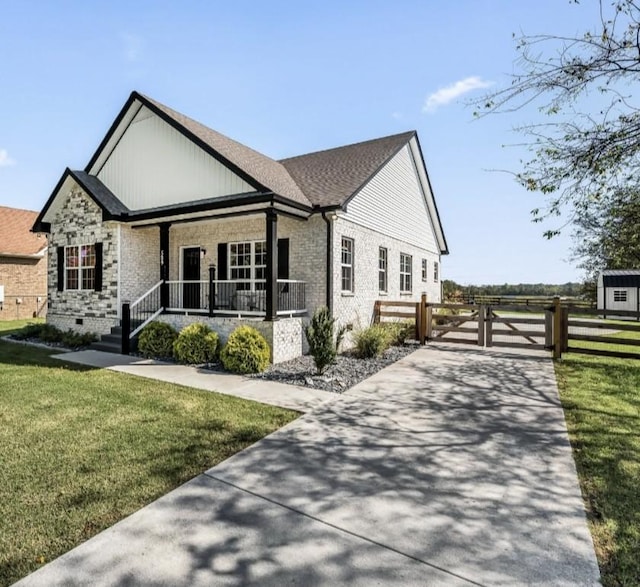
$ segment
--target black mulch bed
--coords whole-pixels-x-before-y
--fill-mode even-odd
[[[336,363],[330,367],[321,375],[317,375],[312,356],[307,355],[272,366],[265,372],[252,377],[313,388],[336,393],[342,393],[359,382],[373,375],[385,367],[401,359],[419,348],[417,345],[407,344],[403,346],[388,348],[381,357],[370,359],[361,359],[348,352],[338,355]]]

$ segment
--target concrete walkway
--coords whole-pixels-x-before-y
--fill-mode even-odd
[[[20,587],[79,585],[371,586],[456,585],[597,585],[599,574],[588,529],[550,359],[517,354],[439,346],[419,350],[330,402],[325,402],[301,418],[189,482],[19,582]]]
[[[334,401],[339,396],[330,392],[295,386],[188,366],[92,350],[85,350],[60,354],[53,357],[61,360],[94,367],[104,368],[129,374],[209,391],[214,391],[280,407],[296,410],[304,413],[327,401]]]

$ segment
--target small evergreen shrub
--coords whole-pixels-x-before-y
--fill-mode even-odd
[[[17,340],[34,339],[38,339],[43,342],[51,344],[58,343],[70,348],[75,348],[87,346],[98,339],[94,333],[87,333],[81,334],[71,330],[63,331],[50,324],[44,323],[40,324],[29,324],[13,335]]]
[[[380,356],[390,345],[391,339],[387,328],[379,324],[375,324],[363,330],[356,332],[354,337],[355,347],[355,353],[359,358],[364,359],[372,358]]]
[[[18,331],[13,334],[14,339],[23,340],[33,338],[40,338],[40,334],[44,326],[48,326],[45,323],[41,324],[29,324],[25,326]]]
[[[254,328],[245,325],[237,328],[231,333],[226,344],[219,355],[223,366],[227,370],[238,374],[258,373],[266,370],[269,365],[270,359],[270,348],[265,338]]]
[[[219,339],[217,333],[211,330],[209,326],[203,323],[192,323],[181,330],[173,344],[173,352],[174,356],[179,362],[189,364],[199,364],[212,362],[216,359]]]
[[[177,331],[170,325],[163,322],[151,322],[142,329],[138,341],[138,350],[144,357],[151,358],[169,358],[173,356],[173,344],[177,337]]]
[[[339,347],[341,341],[346,330],[346,327],[341,327],[335,335],[335,319],[331,317],[327,307],[320,307],[315,312],[310,322],[305,328],[305,334],[309,347],[310,354],[312,355],[316,368],[318,374],[322,374],[335,360]]]

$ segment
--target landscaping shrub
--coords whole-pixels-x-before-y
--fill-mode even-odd
[[[380,356],[390,345],[391,340],[388,329],[378,323],[365,329],[356,332],[354,337],[355,345],[355,353],[359,358],[366,359]]]
[[[179,362],[189,364],[197,364],[208,363],[214,361],[217,353],[219,340],[216,332],[212,331],[210,327],[203,323],[192,323],[181,330],[178,336],[173,343],[173,352],[174,356]]]
[[[240,326],[231,333],[226,344],[223,348],[220,354],[221,361],[225,369],[232,372],[241,374],[258,373],[267,369],[270,361],[270,348],[265,338],[256,329],[249,326]]]
[[[330,365],[334,362],[339,348],[340,343],[346,330],[346,326],[339,329],[337,333],[334,333],[335,327],[335,319],[331,317],[327,307],[320,307],[315,312],[310,322],[305,328],[305,334],[309,347],[310,354],[312,355],[316,368],[318,374],[322,374],[326,369]]]
[[[415,322],[404,321],[406,322],[398,322],[382,323],[381,325],[385,330],[389,338],[389,344],[392,346],[403,346],[407,338],[414,338],[415,334]]]
[[[161,322],[151,322],[143,328],[140,334],[138,342],[138,351],[144,356],[148,358],[169,358],[173,356],[173,344],[177,337],[177,333],[175,329],[167,323]]]
[[[13,335],[17,340],[34,339],[38,339],[45,343],[60,343],[66,347],[73,348],[87,346],[98,339],[94,333],[87,333],[81,334],[71,330],[63,331],[50,324],[44,323],[40,324],[29,324]]]

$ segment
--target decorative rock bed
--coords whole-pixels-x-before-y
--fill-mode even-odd
[[[399,360],[418,349],[417,345],[407,344],[403,346],[390,347],[379,358],[361,359],[348,352],[337,356],[336,363],[328,368],[322,375],[317,375],[312,356],[307,355],[272,366],[264,373],[253,375],[254,378],[263,379],[299,386],[304,386],[336,393],[342,393],[361,381],[373,375],[385,367]]]

